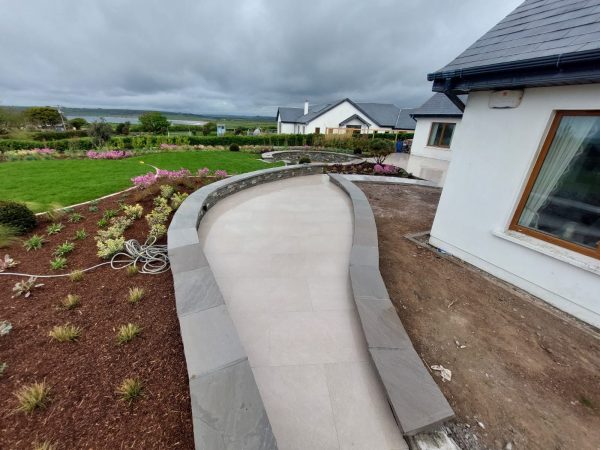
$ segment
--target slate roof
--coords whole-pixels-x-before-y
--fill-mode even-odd
[[[342,103],[347,101],[369,118],[379,127],[389,127],[403,129],[415,129],[416,122],[411,118],[407,110],[402,110],[395,105],[383,103],[355,102],[347,98],[334,102],[325,104],[313,105],[309,105],[309,112],[305,116],[303,113],[303,108],[291,108],[279,107],[278,112],[281,116],[283,122],[303,123],[306,124]],[[396,125],[402,125],[400,128]]]
[[[526,60],[561,54],[600,49],[600,0],[526,0],[518,7],[455,59],[437,72],[446,72],[481,66]]]
[[[463,113],[444,93],[436,93],[419,107],[413,110],[411,114],[413,118],[422,117],[462,117]],[[459,95],[460,100],[464,103],[466,102],[468,95]]]

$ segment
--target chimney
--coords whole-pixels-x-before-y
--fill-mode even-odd
[[[305,100],[304,105],[304,115],[308,114],[309,104],[308,100]]]

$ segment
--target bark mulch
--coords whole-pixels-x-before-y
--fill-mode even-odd
[[[115,270],[105,266],[86,273],[82,282],[72,282],[69,278],[39,279],[45,286],[34,290],[29,298],[11,298],[13,285],[22,278],[0,275],[0,320],[8,320],[14,326],[10,333],[0,338],[0,364],[5,361],[9,366],[0,380],[0,449],[30,449],[41,442],[50,442],[58,449],[194,449],[188,382],[170,271],[157,275],[138,274],[131,276],[124,270]],[[47,236],[45,230],[47,223],[40,223],[31,234],[44,234],[47,241],[41,250],[26,252],[20,242],[0,251],[2,256],[7,253],[21,263],[13,271],[37,274],[65,273],[99,263],[94,239],[97,223],[105,209],[117,209],[119,199],[131,204],[140,198],[140,193],[133,192],[127,195],[101,201],[96,212],[90,212],[87,205],[75,209],[86,217],[81,223],[70,224],[66,216],[60,219],[66,228],[57,235]],[[51,386],[50,401],[46,407],[28,414],[16,411],[18,403],[14,394],[22,385],[44,381]],[[130,404],[123,402],[115,392],[118,385],[127,377],[139,378],[144,385],[143,396]],[[59,343],[50,339],[48,333],[53,326],[70,323],[83,328],[82,336],[74,343]],[[50,270],[49,263],[56,246],[67,240],[75,242],[76,249],[67,256],[68,270],[55,272]],[[143,327],[142,335],[123,345],[116,344],[116,331],[119,325],[133,323]],[[145,241],[148,227],[143,217],[125,232],[125,238]],[[80,295],[80,306],[71,310],[60,308],[60,301],[68,294]],[[137,305],[127,302],[129,288],[136,286],[145,289],[144,297]],[[89,237],[82,241],[73,240],[74,231],[83,228],[87,231]],[[152,195],[140,201],[146,215],[152,208]]]
[[[441,364],[452,371],[452,381],[443,383],[438,373],[434,373],[434,378],[456,412],[457,420],[452,428],[462,447],[470,449],[568,449],[579,450],[600,448],[600,333],[519,290],[453,258],[444,257],[407,239],[405,234],[429,231],[441,192],[437,189],[417,186],[360,185],[372,204],[378,228],[382,275],[400,317],[417,351],[427,365]]]

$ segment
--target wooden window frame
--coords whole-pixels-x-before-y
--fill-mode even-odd
[[[600,259],[600,244],[594,249],[575,243],[564,240],[541,231],[519,225],[518,222],[524,209],[530,194],[555,137],[562,118],[566,116],[596,116],[600,117],[600,110],[559,110],[556,111],[549,130],[528,179],[510,224],[509,229],[555,245],[593,258]]]
[[[456,124],[455,122],[431,122],[430,132],[427,141],[427,147],[434,147],[438,148],[449,149],[451,144],[452,139]],[[430,144],[431,139],[433,134],[434,126],[437,124],[443,125],[442,131],[440,135],[439,143]],[[446,146],[440,143],[445,133],[446,129],[448,125],[453,125],[452,135],[450,138],[450,144]]]

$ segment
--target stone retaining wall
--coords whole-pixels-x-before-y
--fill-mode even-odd
[[[353,164],[363,162],[363,159],[352,154],[332,152],[321,150],[309,150],[302,147],[293,148],[293,147],[288,150],[263,153],[261,158],[271,161],[284,161],[296,164],[300,159],[305,157],[309,158],[311,162],[327,163],[332,164],[351,163]]]
[[[349,270],[352,292],[371,358],[383,384],[395,416],[403,434],[411,436],[421,432],[430,430],[454,416],[454,412],[414,349],[391,301],[379,269],[378,237],[375,220],[368,200],[363,192],[354,184],[338,174],[329,174],[330,180],[347,193],[353,203],[354,231]]]
[[[195,443],[197,449],[231,450],[235,449],[258,450],[268,450],[277,449],[277,444],[245,352],[212,271],[203,252],[197,231],[200,220],[209,209],[221,199],[234,193],[256,185],[291,177],[323,173],[324,165],[310,164],[299,166],[273,168],[240,175],[217,181],[194,192],[184,201],[175,214],[168,230],[168,250],[174,282],[177,312],[179,320],[189,380]]]

